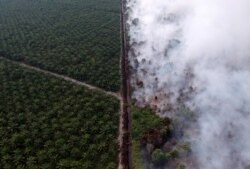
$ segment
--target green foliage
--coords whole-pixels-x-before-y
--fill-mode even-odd
[[[174,129],[174,124],[172,124],[172,119],[165,118],[161,118],[154,113],[151,109],[147,108],[142,108],[132,107],[132,137],[133,141],[132,148],[133,165],[135,169],[143,169],[148,167],[144,166],[145,162],[153,164],[157,166],[163,166],[167,164],[172,164],[172,162],[178,162],[182,160],[183,155],[191,151],[190,145],[185,142],[176,142],[175,138],[170,136]],[[149,132],[153,137],[153,131],[158,131],[160,134],[162,139],[166,140],[162,143],[169,143],[168,149],[164,148],[165,144],[160,145],[156,146],[147,142],[146,143],[147,146],[144,146],[145,136],[150,137],[148,136]],[[179,169],[185,169],[185,164],[180,163],[174,168]],[[149,161],[145,158],[145,154],[152,157]],[[153,146],[150,149],[151,144]]]
[[[114,163],[117,157],[117,141],[119,101],[112,97],[77,86],[65,81],[28,70],[4,61],[0,61],[0,144],[0,168],[6,169],[11,168],[20,168],[38,169],[42,168],[51,169],[93,169],[114,168]]]
[[[178,163],[176,169],[185,169],[186,168],[184,164],[180,163]]]
[[[191,148],[190,144],[186,143],[182,145],[181,146],[182,150],[188,152],[192,151],[191,150]]]
[[[166,161],[169,161],[173,159],[172,155],[169,153],[165,153],[165,157]]]
[[[132,155],[133,165],[134,169],[144,169],[144,167],[142,161],[141,154],[140,145],[139,141],[137,141],[132,138],[133,139],[132,142]]]
[[[0,0],[0,55],[15,60],[20,60],[40,68],[66,75],[79,80],[87,82],[106,89],[107,90],[118,91],[120,87],[119,76],[119,55],[120,51],[119,32],[119,0],[28,0]]]
[[[144,167],[142,162],[142,158],[140,146],[140,139],[143,135],[145,133],[150,129],[159,128],[159,129],[164,128],[164,124],[163,119],[162,119],[155,115],[153,111],[151,109],[147,108],[142,108],[132,107],[132,111],[131,109],[132,115],[132,143],[133,141],[132,148],[132,153],[133,165],[135,169],[143,169]]]
[[[162,129],[162,132],[166,132],[167,128],[166,130],[164,123],[164,120],[155,115],[153,111],[151,109],[147,108],[142,108],[132,107],[132,138],[136,140],[138,140],[142,137],[144,133],[148,132],[149,129],[153,129],[157,128],[158,129]]]
[[[176,158],[180,155],[179,154],[178,150],[174,149],[169,152],[169,153],[171,156],[171,158]]]
[[[166,158],[164,152],[160,149],[155,149],[152,154],[151,157],[153,162],[157,164],[161,164],[165,162]]]

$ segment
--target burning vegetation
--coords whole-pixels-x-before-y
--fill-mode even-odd
[[[163,118],[167,117],[171,118],[171,125],[173,129],[170,136],[165,140],[161,136],[160,131],[165,125],[158,121],[160,125],[152,126],[143,131],[140,139],[143,144],[138,143],[144,150],[141,157],[146,160],[142,161],[146,168],[153,168],[160,169],[159,165],[165,169],[184,168],[184,164],[187,169],[248,169],[250,165],[250,145],[247,141],[250,137],[250,94],[249,90],[250,82],[250,25],[248,21],[250,14],[250,0],[235,0],[192,0],[188,1],[178,0],[128,0],[128,30],[130,49],[129,54],[131,75],[132,97],[136,106],[143,107],[147,106],[158,115]],[[169,158],[172,150],[181,150],[180,145],[189,143],[191,151],[184,152],[185,156],[180,153],[174,158]],[[150,121],[142,126],[155,122]]]

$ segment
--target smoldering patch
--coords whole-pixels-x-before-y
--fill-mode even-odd
[[[143,107],[148,106],[162,117],[170,117],[179,122],[175,124],[179,129],[175,131],[182,137],[177,137],[179,142],[185,140],[191,143],[192,152],[187,159],[183,158],[188,169],[198,168],[207,169],[244,169],[249,168],[250,148],[246,141],[250,138],[249,132],[250,128],[249,124],[250,96],[249,92],[250,78],[249,58],[250,54],[250,23],[246,21],[250,13],[250,2],[246,0],[233,1],[219,0],[193,0],[186,2],[179,0],[174,1],[170,0],[165,1],[159,0],[128,0],[128,21],[130,49],[129,53],[131,78],[132,94],[135,105]],[[185,107],[191,111],[180,111],[180,107]]]

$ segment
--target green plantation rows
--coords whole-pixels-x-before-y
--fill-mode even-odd
[[[107,90],[118,91],[120,86],[119,77],[119,54],[120,50],[119,43],[119,0],[10,0],[0,0],[0,55],[16,60],[20,60],[38,67],[58,73],[63,74],[88,83],[101,87]]]
[[[0,158],[0,168],[7,169],[13,168],[18,169],[96,169],[112,169],[116,168],[117,151],[118,115],[119,101],[114,98],[77,86],[67,82],[28,70],[4,61],[0,61]]]

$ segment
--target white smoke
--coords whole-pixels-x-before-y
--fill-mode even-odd
[[[178,106],[182,102],[197,114],[198,118],[197,122],[198,130],[198,134],[188,136],[192,139],[193,148],[199,169],[249,169],[250,161],[250,112],[250,0],[145,0],[128,0],[128,25],[131,49],[129,53],[131,67],[132,67],[131,83],[134,90],[133,96],[139,105],[149,105],[161,114],[165,115],[174,116]]]

